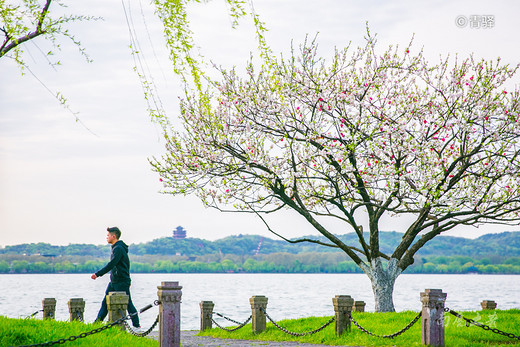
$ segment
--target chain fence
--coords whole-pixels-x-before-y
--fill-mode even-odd
[[[488,331],[513,339],[520,340],[520,336],[516,335],[512,333],[508,333],[481,323],[472,319],[467,318],[456,312],[448,308],[444,308],[444,312],[449,313],[456,317],[465,321],[467,327],[474,325]],[[351,322],[364,333],[375,337],[392,339],[406,332],[407,331],[418,322],[422,315],[422,311],[420,311],[404,328],[392,334],[384,335],[380,335],[370,331],[360,325],[351,314],[349,318]],[[260,310],[273,325],[284,333],[294,336],[302,336],[311,335],[320,332],[333,322],[335,321],[335,317],[333,317],[323,325],[317,329],[305,332],[293,332],[284,327],[277,324],[275,320],[271,318],[264,308],[261,307]],[[208,315],[208,316],[217,327],[223,330],[230,332],[236,331],[246,325],[252,318],[251,315],[245,322],[241,323],[214,311],[213,314],[217,315],[229,321],[238,325],[236,328],[225,328],[215,321],[212,314]]]
[[[33,317],[39,313],[44,311],[42,310],[44,309],[41,309],[35,312],[30,315],[26,316],[25,319],[28,319]]]
[[[111,328],[117,325],[122,324],[129,325],[125,324],[127,319],[132,319],[130,318],[138,313],[136,312],[131,314],[125,315],[120,311],[122,317],[119,319],[102,327],[94,329],[90,331],[82,333],[78,335],[74,335],[67,338],[64,338],[57,340],[34,344],[26,345],[21,345],[17,347],[36,347],[51,346],[59,344],[63,344],[67,342],[70,342],[96,334]],[[139,313],[142,313],[154,306],[150,304],[140,310]],[[159,301],[155,301],[154,304],[159,306],[160,302]],[[158,318],[157,320],[152,329],[158,323]],[[33,316],[42,310],[36,312],[31,316]]]
[[[470,325],[474,325],[488,331],[504,336],[514,339],[520,340],[520,336],[515,335],[511,333],[507,333],[495,328],[491,328],[490,326],[486,325],[472,319],[464,317],[458,313],[448,308],[445,308],[444,311],[451,314],[456,317],[465,321],[466,323],[466,327],[469,327]]]
[[[17,347],[33,347],[48,346],[52,346],[58,344],[63,344],[67,342],[75,341],[75,340],[87,337],[98,333],[113,327],[114,326],[120,324],[127,319],[130,319],[130,315],[125,316],[127,317],[123,317],[111,323],[99,328],[91,330],[92,331],[82,333],[78,335],[74,335],[67,338],[63,338],[58,340],[41,343],[28,345],[22,345]]]
[[[157,315],[157,318],[149,329],[143,332],[139,332],[134,330],[134,328],[130,326],[126,320],[124,321],[123,322],[128,332],[135,336],[140,337],[145,337],[151,333],[158,323],[159,321],[159,315]]]
[[[238,324],[238,326],[234,328],[227,328],[222,326],[217,322],[216,322],[212,316],[213,315],[208,315],[209,318],[211,318],[212,322],[219,328],[226,331],[231,332],[235,331],[245,326],[252,319],[252,315],[251,315],[242,323],[239,322],[216,312],[213,313],[227,320],[236,324]]]
[[[301,336],[312,335],[319,332],[325,328],[332,323],[335,319],[333,316],[330,320],[320,327],[314,330],[306,332],[299,333],[290,331],[287,329],[277,324],[268,314],[263,308],[260,308],[260,309],[274,326],[285,333],[294,336]]]
[[[369,331],[361,326],[352,316],[350,317],[355,326],[361,330],[363,332],[369,335],[382,338],[393,338],[397,336],[402,334],[412,327],[419,319],[422,315],[422,310],[415,318],[402,329],[392,334],[386,335],[379,335]]]

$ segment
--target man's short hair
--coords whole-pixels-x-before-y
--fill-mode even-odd
[[[113,234],[117,237],[118,241],[121,235],[121,232],[119,228],[117,227],[108,227],[107,230],[109,233]]]

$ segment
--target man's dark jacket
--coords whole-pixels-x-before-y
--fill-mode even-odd
[[[112,247],[111,261],[102,269],[95,273],[98,277],[102,276],[111,270],[110,278],[112,283],[126,283],[130,284],[131,280],[130,278],[129,271],[130,264],[128,254],[128,246],[122,241],[120,240],[113,244]]]

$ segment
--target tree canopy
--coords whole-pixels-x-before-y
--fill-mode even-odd
[[[206,205],[220,209],[256,213],[259,217],[286,208],[295,210],[331,242],[321,244],[343,249],[373,281],[377,310],[393,310],[393,304],[378,302],[376,291],[393,286],[396,277],[413,262],[413,255],[432,238],[459,225],[477,225],[481,223],[517,224],[520,219],[519,91],[506,88],[519,67],[469,57],[463,60],[446,58],[435,64],[427,62],[421,51],[414,51],[412,45],[392,47],[378,54],[375,38],[368,34],[366,45],[351,52],[349,48],[338,50],[330,60],[318,57],[316,41],[306,42],[288,58],[268,58],[259,68],[251,62],[244,73],[221,69],[221,79],[213,83],[203,97],[197,92],[189,93],[181,103],[181,118],[184,129],[165,128],[166,155],[152,161],[153,168],[161,175],[166,191],[173,194],[196,194]],[[401,242],[392,253],[382,254],[379,245],[379,221],[387,214],[412,216],[414,220],[405,232]],[[344,223],[342,231],[353,230],[358,236],[358,245],[342,243],[322,221],[328,217]],[[362,216],[369,216],[365,226],[359,220]],[[363,229],[369,233],[368,238],[363,235]],[[382,259],[389,261],[384,267]]]
[[[2,1],[0,4],[0,31],[3,35],[3,40],[0,40],[0,58],[5,57],[10,57],[23,69],[26,65],[23,55],[24,48],[23,44],[40,36],[44,37],[47,41],[51,43],[52,47],[48,52],[41,52],[46,55],[46,59],[55,55],[56,50],[60,50],[60,44],[57,39],[61,36],[69,38],[79,49],[82,54],[89,60],[80,42],[66,27],[66,23],[88,20],[99,19],[91,16],[77,15],[67,15],[53,16],[50,9],[52,0],[46,0],[43,6],[37,0],[23,0],[21,1]],[[54,61],[48,60],[51,65],[60,65],[60,60]],[[66,7],[62,2],[55,0],[56,5],[62,7]]]
[[[0,54],[0,58],[11,58],[21,70],[23,75],[27,70],[36,77],[24,59],[24,48],[27,42],[32,41],[49,65],[54,66],[60,65],[61,61],[56,58],[56,54],[61,48],[60,38],[64,37],[70,39],[87,61],[91,61],[80,42],[67,28],[67,23],[100,19],[98,17],[79,15],[53,15],[57,10],[51,11],[52,0],[46,0],[43,5],[37,0],[10,1],[0,1],[0,36]],[[41,80],[37,78],[46,90],[74,115],[76,121],[80,122],[76,112],[71,110],[65,97],[59,92],[53,92]],[[41,36],[49,45],[37,45],[36,40]],[[55,4],[60,7],[67,7],[60,0],[54,0]]]

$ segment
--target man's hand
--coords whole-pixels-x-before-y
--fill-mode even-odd
[[[96,274],[92,274],[91,278],[94,280],[98,277]]]

